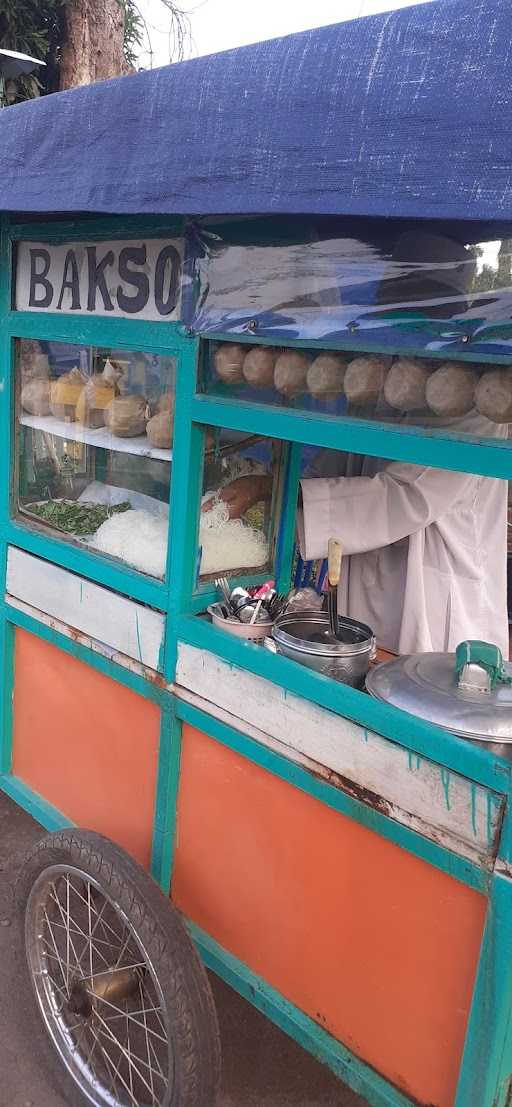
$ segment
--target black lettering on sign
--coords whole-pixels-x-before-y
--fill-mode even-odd
[[[66,254],[64,265],[62,285],[57,306],[57,310],[62,310],[62,305],[65,291],[69,290],[71,294],[71,310],[81,310],[78,266],[74,250],[69,249]]]
[[[93,313],[96,309],[96,294],[98,289],[100,293],[103,301],[104,310],[109,311],[114,311],[114,305],[109,294],[105,279],[105,269],[114,264],[114,254],[112,250],[109,250],[101,261],[97,262],[96,257],[96,246],[86,246],[88,265],[88,293],[87,310]]]
[[[42,248],[30,248],[30,280],[29,303],[29,307],[46,308],[51,305],[54,293],[53,285],[46,279],[50,268],[51,261],[49,251]],[[36,297],[36,290],[37,286],[41,286],[44,290],[43,296]],[[37,262],[43,262],[39,268]]]
[[[178,252],[173,245],[168,245],[161,250],[156,263],[155,274],[155,302],[158,313],[163,316],[169,315],[174,311],[177,302],[181,275],[181,260]]]
[[[123,291],[122,287],[118,285],[117,298],[119,308],[126,313],[134,314],[142,311],[148,302],[150,291],[149,280],[147,274],[143,272],[135,272],[129,265],[145,266],[147,259],[147,253],[146,244],[138,247],[126,247],[121,250],[119,256],[119,278],[136,289],[135,294],[129,295]]]

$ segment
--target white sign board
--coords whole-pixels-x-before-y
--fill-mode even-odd
[[[56,245],[48,243],[20,242],[17,249],[15,308],[22,311],[134,318],[152,321],[177,321],[180,315],[183,262],[183,239],[139,239],[131,241],[109,241]]]

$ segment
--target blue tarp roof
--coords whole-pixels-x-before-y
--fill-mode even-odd
[[[500,220],[512,217],[512,0],[436,0],[428,4],[301,33],[32,101],[0,112],[0,210],[21,212],[207,214],[294,213]]]

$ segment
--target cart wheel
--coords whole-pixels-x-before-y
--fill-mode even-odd
[[[180,916],[147,873],[111,841],[93,832],[68,830],[46,836],[28,855],[17,883],[17,903],[32,993],[29,1008],[37,1024],[37,1046],[70,1104],[82,1107],[214,1107],[219,1080],[220,1052],[216,1014],[208,980]]]

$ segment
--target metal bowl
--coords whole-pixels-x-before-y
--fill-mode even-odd
[[[362,688],[371,661],[376,656],[376,643],[372,630],[365,624],[359,623],[347,617],[338,616],[339,639],[332,637],[329,628],[329,618],[327,613],[312,609],[282,614],[275,622],[272,633],[277,652],[339,682]]]

